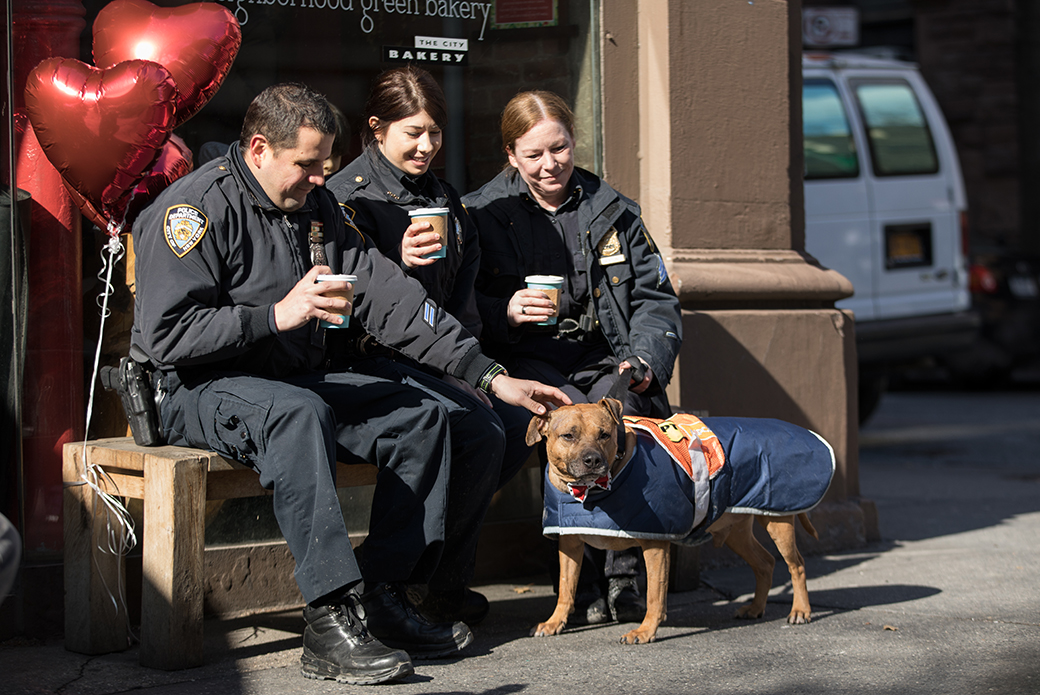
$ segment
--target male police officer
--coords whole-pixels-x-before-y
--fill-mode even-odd
[[[480,351],[476,340],[378,252],[369,250],[358,232],[345,224],[334,197],[323,188],[323,161],[328,157],[336,128],[326,99],[300,84],[281,84],[267,89],[249,105],[238,146],[170,186],[134,224],[137,291],[132,345],[154,364],[163,427],[169,443],[212,449],[252,465],[273,494],[275,515],[296,561],[295,577],[306,601],[303,675],[352,683],[378,683],[412,674],[411,659],[453,654],[473,639],[464,623],[429,623],[411,607],[401,588],[405,582],[423,582],[435,569],[444,541],[445,504],[451,459],[453,424],[444,406],[428,393],[395,381],[348,371],[333,348],[335,330],[320,328],[319,319],[339,324],[349,302],[330,293],[347,288],[344,282],[315,283],[318,273],[356,274],[353,315],[376,340],[510,402],[544,413],[544,403],[568,403],[562,391],[533,382],[513,379]],[[336,459],[376,463],[380,469],[361,569],[351,549],[334,485]],[[354,588],[364,576],[366,592],[359,597]]]

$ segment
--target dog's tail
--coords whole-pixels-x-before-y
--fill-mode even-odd
[[[802,526],[806,532],[810,534],[813,538],[818,540],[819,538],[818,534],[808,517],[806,513],[799,513],[797,516]]]

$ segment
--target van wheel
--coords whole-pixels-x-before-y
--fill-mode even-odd
[[[858,385],[859,424],[863,425],[873,414],[879,405],[881,398],[888,386],[888,377],[884,374],[873,374],[871,375],[860,375]]]

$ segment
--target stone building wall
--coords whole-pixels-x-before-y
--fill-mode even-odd
[[[1020,174],[1021,167],[1015,56],[1015,2],[1011,0],[935,0],[916,3],[916,58],[950,125],[960,158],[969,202],[969,220],[973,252],[984,252],[997,248],[1017,249],[1022,247],[1021,198]]]

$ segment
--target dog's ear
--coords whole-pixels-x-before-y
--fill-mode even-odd
[[[606,409],[610,414],[615,423],[620,424],[622,421],[623,403],[619,400],[611,398],[604,398],[600,400],[600,405]]]
[[[529,424],[526,435],[525,442],[528,446],[532,446],[542,440],[543,436],[543,430],[548,424],[551,410],[544,415],[534,415]]]

